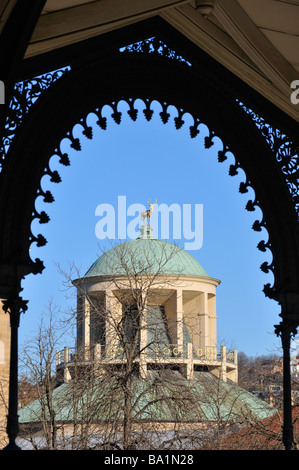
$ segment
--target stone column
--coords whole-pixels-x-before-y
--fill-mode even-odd
[[[69,368],[65,366],[64,369],[64,383],[69,383],[72,379],[71,375],[69,371]]]
[[[193,358],[193,347],[192,343],[188,343],[187,346],[187,359],[186,374],[186,378],[189,380],[193,379],[194,375]]]
[[[202,312],[199,313],[200,321],[200,330],[199,334],[200,336],[199,341],[199,345],[204,351],[204,348],[210,345],[209,336],[209,322],[208,301],[208,294],[205,292],[202,293],[203,298],[202,305]]]
[[[226,346],[221,346],[221,358],[220,375],[220,379],[225,382],[227,381],[227,372],[226,355]]]
[[[234,364],[237,366],[234,372],[234,377],[233,379],[235,383],[238,383],[238,355],[237,350],[234,350]]]
[[[95,343],[94,354],[94,358],[95,362],[97,362],[101,360],[101,344],[97,343],[96,345]]]
[[[147,307],[145,307],[144,311],[141,318],[140,319],[140,356],[139,369],[140,377],[142,378],[146,378],[147,376],[147,364],[146,360],[147,352],[147,346],[148,342],[147,333]]]
[[[64,383],[66,383],[70,382],[72,378],[67,365],[69,362],[69,347],[64,347]]]
[[[113,347],[113,334],[112,321],[113,323],[112,314],[112,294],[111,290],[106,290],[105,293],[105,326],[106,346],[105,351],[106,349],[106,354],[110,355],[109,351],[112,351]]]
[[[181,350],[183,351],[183,293],[182,289],[177,289],[176,292],[176,333],[177,347]]]
[[[90,349],[90,301],[89,303],[88,298],[85,294],[84,299],[84,312],[83,333],[83,341],[84,353],[84,357],[87,358],[89,357]]]
[[[115,297],[111,289],[107,289],[105,293],[105,314],[106,344],[106,354],[108,353],[109,356],[113,356],[118,346],[119,340],[117,336],[116,330],[117,324],[121,319],[122,313],[122,305],[120,301]]]
[[[64,347],[64,362],[65,364],[69,362],[69,347]]]
[[[58,351],[57,349],[56,354],[56,366],[60,365],[61,363],[61,351]]]
[[[210,298],[207,297],[208,305],[207,311],[209,316],[209,345],[214,347],[217,343],[217,325],[216,304],[216,296],[210,294]]]

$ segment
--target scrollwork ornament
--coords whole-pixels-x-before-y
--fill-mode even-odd
[[[58,70],[52,71],[47,73],[15,84],[12,98],[8,109],[8,113],[3,133],[2,141],[0,145],[1,163],[3,163],[18,128],[22,123],[31,106],[35,103],[42,93],[49,88],[52,84],[66,73],[71,67],[65,67]]]
[[[20,314],[26,312],[28,308],[28,301],[23,299],[19,296],[14,297],[10,298],[3,300],[3,310],[10,315],[10,319],[11,325],[17,328],[19,325]]]
[[[289,322],[282,321],[279,325],[275,325],[275,334],[279,337],[281,338],[283,346],[285,346],[289,347],[291,339],[296,337],[296,336],[298,332],[298,324],[293,322],[287,321]]]
[[[239,102],[239,104],[245,112],[252,120],[260,131],[268,145],[276,161],[279,166],[287,186],[299,221],[299,149],[291,140],[288,136],[276,128],[267,123],[264,119],[243,103]]]
[[[136,43],[125,46],[120,49],[120,52],[125,53],[153,54],[154,55],[161,56],[167,59],[175,60],[190,67],[193,65],[191,63],[163,42],[163,41],[156,37],[152,37],[145,40],[140,41]]]

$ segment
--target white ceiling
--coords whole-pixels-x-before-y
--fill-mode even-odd
[[[292,81],[299,80],[299,0],[214,0],[213,13],[206,19],[197,7],[202,0],[52,0],[48,0],[37,24],[25,56],[30,57],[134,23],[144,19],[159,15],[170,24],[248,84],[299,122],[299,105],[294,105],[290,99]],[[8,16],[15,0],[0,0],[1,27]]]

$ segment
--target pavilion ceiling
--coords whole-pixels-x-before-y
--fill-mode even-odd
[[[298,105],[292,103],[290,97],[292,92],[291,83],[299,78],[299,0],[216,0],[212,1],[188,0],[47,0],[32,36],[24,58],[34,57],[56,49],[124,27],[158,15],[199,47],[209,54],[237,76],[290,116],[299,121]],[[0,0],[1,28],[8,17],[15,0]],[[213,3],[212,13],[208,17],[202,16],[201,3]]]

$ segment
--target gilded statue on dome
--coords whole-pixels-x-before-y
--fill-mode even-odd
[[[154,209],[155,204],[156,206],[157,200],[156,198],[155,203],[150,204],[150,200],[148,200],[148,203],[150,207],[150,209],[146,210],[141,212],[141,225],[143,221],[147,220],[147,224],[146,225],[150,226],[150,219]]]

